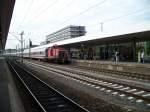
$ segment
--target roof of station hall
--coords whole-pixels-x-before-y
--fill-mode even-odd
[[[69,39],[60,41],[53,43],[51,43],[44,45],[33,48],[32,47],[32,52],[35,51],[40,51],[45,49],[49,47],[51,47],[55,45],[61,46],[79,44],[79,45],[83,43],[88,43],[86,44],[95,43],[93,44],[98,43],[104,44],[107,43],[117,43],[130,42],[134,40],[139,41],[144,41],[149,40],[150,42],[150,30],[147,31],[133,32],[124,33],[124,34],[120,32],[120,34],[115,34],[117,35],[111,34],[107,34],[109,33],[105,34],[103,33],[96,36],[83,36]]]
[[[5,49],[5,46],[8,35],[9,28],[12,17],[13,12],[15,3],[16,0],[0,0],[0,49]]]

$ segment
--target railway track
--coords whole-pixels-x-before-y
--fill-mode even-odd
[[[126,84],[115,81],[110,80],[108,79],[100,78],[96,78],[84,73],[85,72],[76,71],[72,70],[71,72],[70,69],[66,69],[58,67],[59,66],[55,67],[54,66],[48,67],[32,63],[26,63],[33,66],[34,66],[38,68],[43,69],[49,72],[56,74],[56,73],[67,78],[69,78],[73,80],[83,84],[86,85],[90,86],[101,91],[104,91],[113,95],[114,96],[118,95],[119,97],[124,98],[135,103],[136,104],[141,104],[145,106],[143,107],[150,109],[150,89],[148,89],[131,85],[130,84]]]
[[[29,91],[32,97],[36,102],[37,109],[38,108],[39,108],[38,112],[40,111],[41,112],[89,112],[89,111],[85,109],[78,104],[73,101],[56,90],[38,78],[33,74],[20,66],[17,64],[13,62],[8,62],[10,66],[15,73],[21,81],[24,86],[26,87],[27,91]]]
[[[121,77],[119,76],[126,78],[133,79],[141,81],[148,82],[150,81],[150,75],[146,74],[138,73],[134,73],[121,71],[113,70],[104,69],[100,69],[89,67],[80,66],[70,65],[72,66],[65,65],[65,67],[75,69],[75,68],[81,70],[85,70],[89,72],[101,74],[105,74],[109,76],[114,76],[119,77],[117,76]],[[57,64],[52,64],[51,62],[52,66],[61,67],[61,66]],[[50,66],[49,64],[48,66]]]
[[[138,73],[134,73],[121,71],[112,70],[104,69],[98,69],[89,67],[77,66],[72,66],[75,68],[81,69],[88,70],[92,72],[99,73],[109,73],[107,74],[122,76],[131,78],[136,79],[147,81],[150,81],[150,75]]]

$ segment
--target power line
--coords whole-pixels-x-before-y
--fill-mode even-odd
[[[69,18],[63,22],[58,25],[56,26],[58,26],[67,22],[71,20],[72,18],[73,20],[76,16],[80,16],[85,13],[92,9],[93,9],[101,5],[107,1],[108,0],[104,0],[100,2],[95,4],[90,7],[89,7],[83,11],[79,13],[78,14],[73,16],[74,17]],[[52,4],[49,4],[51,5],[47,7],[43,10],[37,15],[35,16],[29,21],[28,22],[32,21],[34,18],[38,18],[38,16],[39,16],[45,12],[46,10],[54,5],[55,5],[55,3],[59,0],[55,0]],[[68,5],[70,4],[66,5],[66,8]],[[70,2],[71,3],[73,0]],[[64,8],[65,8],[65,7],[64,6]]]
[[[148,7],[134,11],[126,14],[115,17],[101,21],[99,22],[101,23],[96,24],[88,25],[89,26],[94,26],[98,25],[98,24],[103,23],[103,24],[108,22],[117,20],[121,18],[126,17],[137,14],[141,12],[146,10],[146,9],[150,8],[150,6],[148,6]]]
[[[22,20],[19,25],[18,30],[20,29],[24,22],[26,18],[29,13],[34,0],[32,0],[30,4],[29,4],[25,13]]]
[[[67,19],[61,23],[57,25],[54,25],[56,26],[54,27],[59,26],[71,20],[72,19],[76,18],[76,16],[80,16],[85,13],[88,12],[88,11],[93,9],[99,6],[104,4],[107,0],[104,0],[100,2],[93,5],[89,7],[83,11],[75,15],[70,18]]]
[[[21,41],[20,38],[19,40],[17,36],[10,32],[8,33],[10,34],[14,37],[20,42]]]
[[[54,6],[56,3],[57,2],[60,0],[56,0],[53,2],[44,9],[42,10],[30,20],[26,23],[28,23],[36,18],[36,19],[44,13],[50,8]]]
[[[36,8],[39,10],[46,2],[47,4],[47,1],[45,2],[41,5],[39,6],[41,7]],[[31,5],[28,6],[29,9],[33,3],[33,0],[32,0]],[[28,14],[30,10],[27,10],[26,13],[27,13],[26,16]],[[30,7],[29,8],[29,6],[30,6]],[[25,16],[25,18],[26,18],[26,17]]]
[[[78,16],[80,16],[85,13],[92,9],[93,9],[99,6],[100,5],[104,4],[107,0],[104,0],[100,2],[96,4],[95,4],[81,12],[76,15],[72,16],[72,17],[67,19],[58,25],[58,26],[63,24],[73,19]]]
[[[150,4],[148,7],[141,9],[140,9],[136,11],[125,14],[120,16],[108,19],[103,21],[103,22],[107,22],[112,21],[119,19],[123,17],[125,17],[139,13],[149,8],[150,8]]]
[[[23,21],[24,22],[26,18],[29,13],[34,0],[32,0],[30,4],[32,5],[30,5],[29,5],[25,14],[23,18],[22,23],[23,25]]]
[[[65,8],[68,8],[69,5],[70,7],[70,3],[71,5],[73,1],[74,3],[74,0],[72,0],[62,8],[61,7],[60,12],[59,10],[57,14],[56,12],[56,18],[57,16],[57,15],[61,13],[61,11],[62,13]]]

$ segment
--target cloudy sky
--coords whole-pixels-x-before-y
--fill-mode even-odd
[[[108,34],[110,33],[116,35],[122,33],[141,31],[146,30],[150,30],[150,0],[16,0],[16,2],[9,31],[8,37],[6,45],[6,48],[15,48],[19,43],[17,39],[20,39],[20,33],[24,30],[24,39],[27,46],[30,37],[31,41],[32,39],[33,44],[40,44],[40,42],[45,40],[46,36],[47,35],[56,31],[66,26],[71,25],[82,25],[86,26],[87,36],[91,36],[95,35],[98,36],[104,34]],[[103,31],[100,30],[103,25]]]

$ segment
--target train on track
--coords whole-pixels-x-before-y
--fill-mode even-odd
[[[68,63],[69,61],[69,57],[68,50],[65,49],[65,48],[57,46],[57,45],[49,47],[45,46],[40,46],[29,49],[25,49],[23,52],[23,58],[32,59],[42,60],[45,61],[49,61],[57,63]],[[15,57],[19,58],[17,57],[22,57],[22,53],[21,52],[18,52],[14,53],[5,53],[5,56],[11,56]]]

